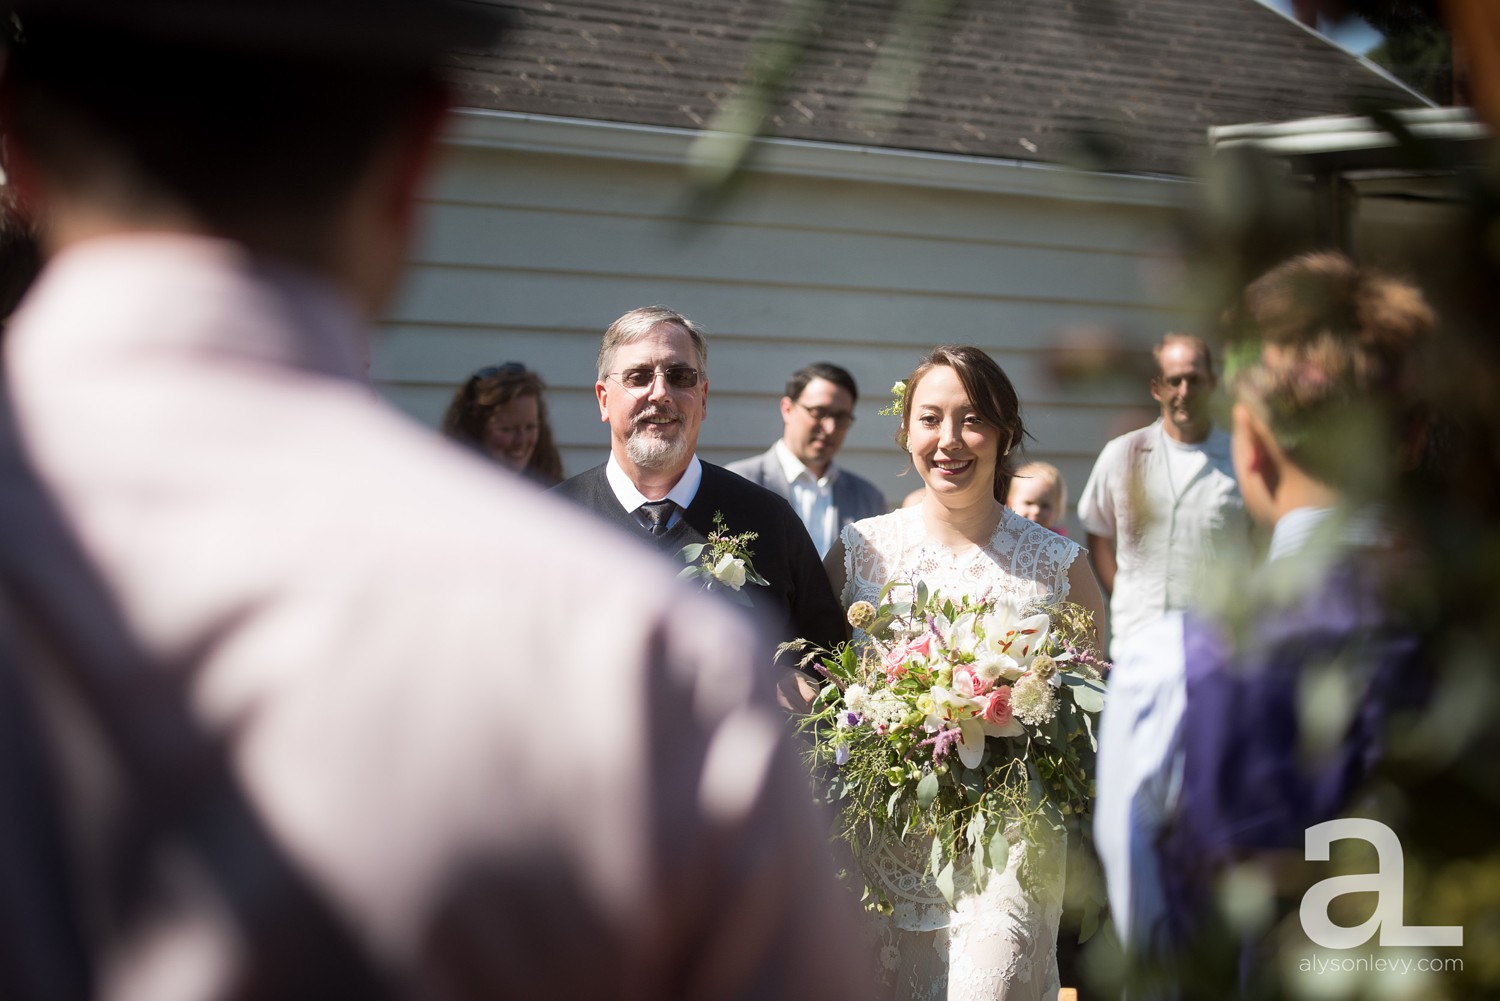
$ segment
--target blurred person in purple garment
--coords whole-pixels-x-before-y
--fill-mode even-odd
[[[1398,478],[1416,466],[1432,418],[1417,389],[1423,354],[1434,334],[1434,315],[1416,288],[1331,252],[1298,256],[1250,284],[1238,309],[1237,343],[1231,347],[1232,459],[1250,516],[1273,531],[1266,565],[1248,580],[1233,581],[1235,600],[1216,614],[1171,613],[1128,641],[1114,671],[1101,727],[1096,834],[1117,929],[1136,970],[1133,997],[1228,997],[1281,975],[1272,962],[1254,963],[1255,943],[1286,910],[1223,912],[1224,880],[1232,874],[1293,898],[1301,887],[1283,883],[1289,859],[1301,860],[1307,829],[1347,812],[1381,761],[1388,725],[1404,704],[1421,701],[1424,672],[1419,634],[1392,596],[1411,559],[1386,511]],[[1308,706],[1316,685],[1326,703]]]

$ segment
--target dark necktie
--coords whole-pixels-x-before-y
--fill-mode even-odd
[[[667,500],[662,500],[651,502],[646,502],[639,506],[634,513],[637,520],[653,536],[659,536],[666,533],[669,520],[677,506],[674,502]]]

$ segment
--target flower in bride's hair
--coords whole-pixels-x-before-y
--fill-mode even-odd
[[[862,630],[867,630],[874,622],[877,617],[877,609],[873,604],[867,601],[857,601],[850,606],[847,613],[847,620],[852,627]]]
[[[1057,709],[1057,698],[1047,679],[1028,673],[1020,678],[1012,688],[1010,704],[1015,716],[1030,726],[1041,726],[1051,720]]]
[[[891,390],[893,399],[889,405],[878,412],[881,416],[900,416],[908,387],[905,380],[899,380],[892,385]]]

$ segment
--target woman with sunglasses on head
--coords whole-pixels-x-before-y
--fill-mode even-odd
[[[501,365],[485,367],[472,374],[456,392],[443,420],[442,431],[447,437],[474,447],[502,466],[523,475],[544,487],[554,486],[563,480],[563,467],[548,421],[544,395],[545,385],[539,375],[518,362],[510,361]]]

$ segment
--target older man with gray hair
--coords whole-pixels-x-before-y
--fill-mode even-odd
[[[598,358],[596,389],[601,421],[610,427],[611,449],[608,461],[562,483],[555,491],[590,509],[609,522],[666,553],[675,554],[687,546],[707,543],[714,532],[756,535],[744,548],[764,585],[747,579],[732,591],[768,620],[781,639],[805,638],[827,647],[845,638],[843,617],[811,539],[796,513],[782,497],[727,470],[700,460],[696,453],[699,430],[707,414],[708,386],[707,343],[700,328],[680,313],[661,305],[632,310],[615,320],[604,332]]]

